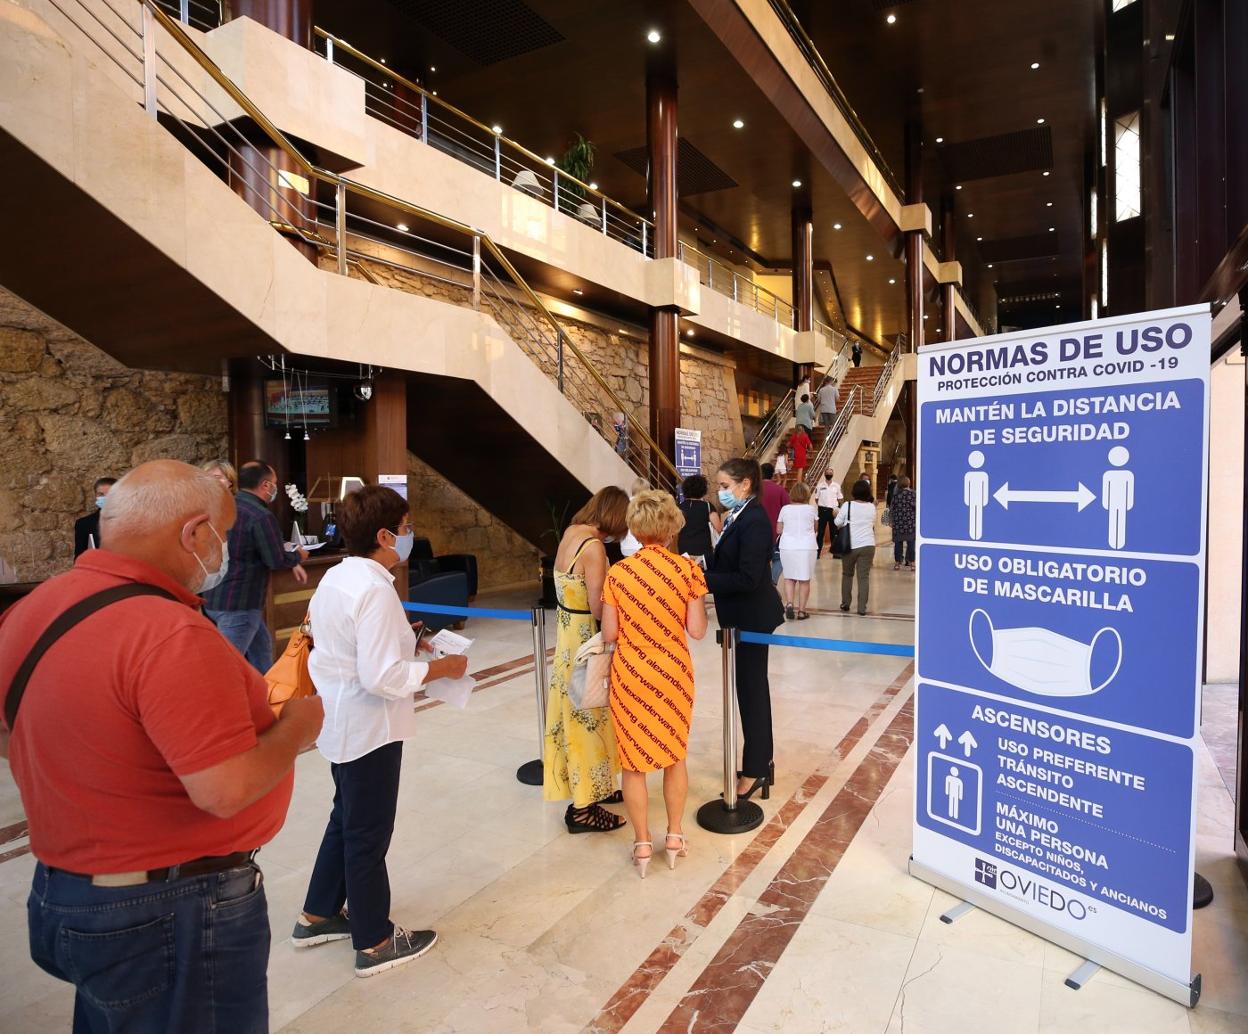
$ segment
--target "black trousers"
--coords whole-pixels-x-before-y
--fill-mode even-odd
[[[333,807],[315,863],[303,911],[321,917],[335,916],[349,901],[349,918],[353,945],[358,951],[374,947],[391,935],[393,927],[389,917],[391,898],[386,859],[395,821],[403,744],[397,741],[373,751],[354,761],[330,765],[335,787]]]
[[[743,776],[755,778],[767,775],[773,758],[772,716],[768,675],[768,659],[769,647],[765,645],[741,643],[737,645],[737,697],[743,736],[743,745],[740,770]]]
[[[817,555],[821,554],[823,548],[825,528],[829,531],[828,546],[830,552],[836,534],[835,521],[836,511],[830,507],[818,506],[817,544]]]

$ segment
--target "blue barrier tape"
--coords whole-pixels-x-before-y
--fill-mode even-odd
[[[453,606],[428,603],[403,603],[404,609],[410,613],[422,613],[468,617],[489,618],[530,622],[532,617],[530,612],[522,610],[511,610]]]
[[[782,635],[771,635],[744,631],[740,631],[739,636],[741,642],[750,644],[786,646],[829,651],[874,654],[907,657],[914,657],[914,646],[893,644],[827,639]]]

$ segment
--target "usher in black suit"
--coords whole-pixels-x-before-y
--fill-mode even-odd
[[[709,591],[713,594],[719,627],[766,633],[772,633],[783,622],[783,606],[771,579],[770,567],[775,545],[771,525],[758,497],[751,497],[725,529],[709,563],[706,578]],[[742,643],[737,647],[737,693],[743,733],[742,775],[752,778],[767,776],[773,755],[772,723],[768,676],[768,646]]]

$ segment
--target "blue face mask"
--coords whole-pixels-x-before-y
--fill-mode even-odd
[[[397,554],[399,563],[403,563],[407,561],[412,551],[414,543],[414,532],[409,532],[403,535],[396,535],[394,543],[392,547]]]
[[[210,529],[221,544],[221,562],[216,572],[209,571],[201,558],[196,553],[195,555],[204,573],[204,579],[196,592],[201,595],[210,591],[220,585],[224,580],[227,574],[229,565],[229,558],[228,541],[222,538],[213,526],[209,524]]]
[[[102,509],[106,499],[106,496],[100,495],[95,498],[95,504],[98,509]]]
[[[737,498],[730,489],[724,488],[719,490],[718,497],[720,504],[727,509],[734,510],[738,508],[744,504],[745,500]]]

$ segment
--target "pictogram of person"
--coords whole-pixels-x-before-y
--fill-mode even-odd
[[[982,538],[983,530],[983,514],[989,500],[989,476],[982,468],[985,462],[984,454],[978,450],[973,450],[968,457],[968,464],[972,469],[964,476],[964,502],[969,511],[969,527],[968,532],[970,540],[978,540]]]
[[[1108,513],[1108,541],[1111,548],[1122,549],[1126,541],[1127,512],[1134,506],[1134,473],[1124,469],[1111,469],[1104,473],[1102,481],[1102,506]],[[1130,458],[1129,450],[1122,446],[1114,446],[1108,453],[1109,463],[1115,468],[1123,468]]]
[[[948,802],[948,814],[951,819],[957,821],[959,817],[960,803],[964,794],[964,784],[959,774],[959,769],[955,766],[951,766],[944,782],[944,787]]]

